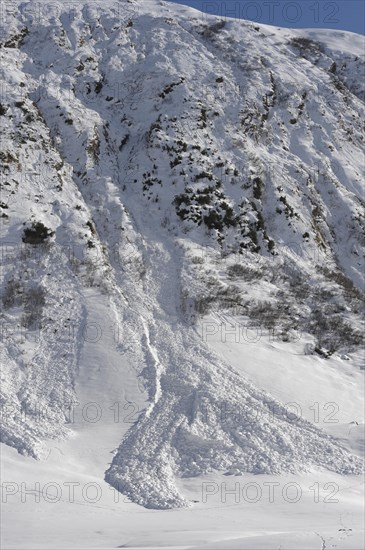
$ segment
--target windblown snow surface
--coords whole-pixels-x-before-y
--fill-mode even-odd
[[[224,474],[271,480],[281,476],[332,475],[359,488],[361,472],[362,376],[363,283],[364,79],[364,40],[358,35],[336,31],[290,30],[204,15],[192,9],[153,0],[130,0],[116,3],[11,3],[3,8],[0,51],[3,89],[0,104],[3,261],[2,294],[2,449],[9,472],[38,471],[77,472],[110,485],[136,505],[155,510],[194,506],[189,483]],[[286,548],[323,547],[321,535],[296,540],[301,527],[269,527],[273,543]],[[323,413],[337,412],[335,424],[314,417],[315,403]],[[76,547],[85,543],[62,533],[64,544]],[[9,531],[7,545],[19,548],[17,535]],[[51,539],[38,537],[32,547],[47,547]],[[242,549],[249,534],[246,527],[237,537]],[[187,546],[209,539],[182,539]],[[103,543],[118,544],[114,534]],[[359,538],[336,546],[361,543]],[[92,402],[86,416],[79,411]],[[98,538],[87,547],[101,546]]]

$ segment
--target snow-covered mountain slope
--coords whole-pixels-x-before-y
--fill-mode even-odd
[[[363,272],[364,85],[359,76],[364,70],[363,38],[349,33],[322,31],[292,31],[205,16],[194,10],[158,1],[130,1],[109,4],[13,3],[2,18],[1,61],[3,86],[0,109],[2,162],[3,290],[2,442],[36,458],[48,456],[49,441],[78,435],[68,416],[71,403],[92,401],[104,409],[113,407],[119,394],[123,404],[138,403],[138,421],[114,431],[100,421],[94,433],[101,439],[108,428],[108,444],[119,447],[109,468],[105,461],[106,480],[138,504],[158,508],[188,505],[175,479],[223,471],[277,474],[325,468],[341,474],[361,473],[362,461],[341,442],[303,417],[293,420],[284,403],[268,385],[258,387],[247,369],[242,371],[208,341],[207,335],[233,326],[256,332],[258,350],[266,336],[283,342],[280,354],[284,358],[292,340],[300,341],[300,355],[335,368],[341,384],[354,376],[354,401],[361,402],[360,378]],[[224,408],[244,409],[244,421],[233,425],[222,418]],[[108,344],[89,351],[103,336]],[[343,362],[350,358],[352,376]]]

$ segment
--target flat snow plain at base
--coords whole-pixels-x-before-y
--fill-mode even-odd
[[[221,502],[221,491],[207,498],[207,503],[198,502],[193,508],[164,511],[147,510],[124,500],[123,495],[118,495],[97,477],[85,473],[84,463],[69,469],[60,458],[42,463],[32,462],[20,456],[12,449],[2,446],[3,480],[11,480],[16,483],[24,482],[30,490],[38,480],[42,489],[46,483],[58,483],[62,490],[62,500],[54,503],[46,501],[56,494],[56,488],[49,486],[47,497],[41,495],[39,503],[34,503],[34,495],[28,495],[23,503],[20,494],[8,497],[8,503],[3,505],[2,521],[3,528],[1,545],[2,549],[79,548],[165,548],[248,549],[322,549],[324,539],[328,548],[355,550],[364,548],[362,481],[356,476],[343,477],[329,474],[284,477],[264,476],[208,476],[182,481],[181,487],[185,494],[195,500],[201,499],[202,480],[216,488],[225,482],[227,491],[234,489],[236,482],[242,488],[249,483],[255,483],[262,487],[263,496],[257,504],[247,500],[256,498],[254,493],[248,493],[236,503],[234,495],[226,493],[226,503]],[[285,502],[280,491],[287,483],[297,483],[303,491],[299,502]],[[102,498],[96,503],[84,502],[81,490],[88,483],[99,483]],[[270,502],[268,488],[269,482],[280,483],[274,502]],[[64,482],[80,483],[75,487],[74,502],[70,502],[68,489]],[[314,502],[314,491],[309,489],[318,481],[320,502]],[[332,496],[333,485],[323,491],[325,483],[338,484],[339,492]],[[288,492],[289,498],[295,498],[295,493]],[[96,493],[90,489],[89,499]]]

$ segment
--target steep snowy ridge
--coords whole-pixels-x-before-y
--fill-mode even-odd
[[[364,264],[363,193],[364,171],[364,84],[358,76],[365,70],[363,37],[335,31],[294,31],[203,15],[192,9],[163,2],[129,0],[124,2],[65,6],[60,3],[14,3],[2,20],[0,47],[3,87],[0,103],[3,252],[3,362],[0,399],[4,408],[2,442],[40,459],[51,441],[74,435],[67,419],[67,406],[80,398],[82,383],[93,398],[111,406],[118,394],[138,392],[139,418],[125,433],[110,431],[113,448],[119,447],[109,468],[105,462],[106,480],[136,503],[155,509],[188,505],[175,479],[225,471],[277,474],[325,468],[344,475],[362,472],[362,460],[303,417],[294,421],[281,401],[253,384],[200,335],[201,323],[211,314],[209,322],[221,326],[226,318],[261,330],[263,337],[273,333],[281,342],[302,341],[301,353],[319,357],[358,357],[362,346]],[[89,345],[100,331],[106,338],[105,363],[101,346],[93,363]],[[244,409],[244,423],[225,423],[222,409]],[[90,378],[84,361],[91,361]],[[359,375],[355,358],[352,369]]]

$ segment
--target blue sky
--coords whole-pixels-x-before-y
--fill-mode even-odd
[[[285,0],[179,0],[168,0],[173,2],[192,6],[204,12],[214,13],[223,16],[233,16],[273,25],[287,27],[301,28],[305,27],[339,29],[365,34],[365,0],[299,0],[295,1]]]

